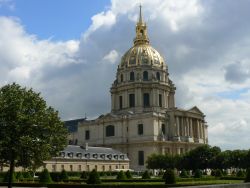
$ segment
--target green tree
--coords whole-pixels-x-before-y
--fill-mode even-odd
[[[127,179],[127,178],[124,172],[123,171],[119,171],[117,175],[116,179],[121,180]]]
[[[180,174],[180,177],[183,178],[188,178],[189,177],[187,171],[184,169],[183,169]]]
[[[246,182],[250,182],[250,169],[249,167],[246,171],[245,183]]]
[[[69,178],[67,172],[63,169],[60,174],[60,180],[63,181],[68,181]]]
[[[24,174],[20,171],[16,173],[16,180],[19,181],[23,180],[24,179],[23,175]]]
[[[83,179],[87,179],[88,177],[88,173],[86,171],[82,171],[80,178]]]
[[[67,131],[64,127],[63,123],[58,116],[58,112],[51,107],[47,107],[46,103],[40,95],[40,93],[36,93],[31,89],[26,89],[15,83],[0,87],[0,151],[0,160],[9,165],[10,173],[8,184],[8,188],[12,187],[12,176],[15,166],[21,166],[25,168],[30,168],[35,169],[42,165],[43,161],[51,158],[51,156],[56,156],[56,154],[66,146]]]
[[[87,180],[87,184],[101,184],[101,180],[98,172],[94,169],[94,170],[91,171],[89,175],[89,178]]]
[[[125,173],[125,174],[127,178],[128,179],[132,179],[132,175],[130,171],[128,169]]]
[[[201,178],[202,177],[202,173],[200,169],[196,169],[194,172],[194,178]]]
[[[40,174],[39,179],[39,183],[43,184],[44,185],[45,185],[52,182],[52,180],[50,174],[47,169],[44,169]]]
[[[175,184],[176,182],[176,176],[173,169],[166,169],[165,174],[164,172],[165,178],[165,184]]]
[[[143,172],[145,173],[142,174],[142,179],[150,179],[151,178],[149,172],[147,170]]]

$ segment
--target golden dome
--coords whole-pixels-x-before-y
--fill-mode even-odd
[[[147,33],[147,27],[145,23],[146,22],[143,22],[141,10],[141,6],[140,5],[140,10],[139,19],[136,25],[136,36],[134,40],[134,46],[127,51],[122,58],[119,67],[121,68],[135,66],[148,65],[155,66],[159,67],[165,65],[164,60],[160,54],[149,44],[149,39]]]
[[[147,44],[143,44],[139,45],[135,45],[127,51],[123,57],[122,56],[121,62],[119,67],[121,68],[126,67],[137,66],[144,65],[159,66],[163,66],[164,64],[164,60],[160,54],[151,46]]]

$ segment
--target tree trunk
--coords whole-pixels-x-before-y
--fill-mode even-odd
[[[14,167],[14,159],[12,158],[10,162],[9,175],[8,184],[8,188],[12,188],[13,179]]]

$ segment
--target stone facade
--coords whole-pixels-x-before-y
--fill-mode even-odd
[[[128,50],[122,58],[117,70],[116,78],[110,90],[112,106],[111,112],[94,120],[86,120],[79,124],[78,130],[76,136],[79,145],[83,145],[87,143],[92,146],[108,146],[127,154],[130,160],[130,167],[135,170],[140,171],[145,170],[147,157],[154,153],[161,153],[180,154],[188,151],[202,144],[208,144],[207,125],[205,121],[205,116],[196,106],[188,110],[185,110],[175,107],[175,86],[169,77],[168,68],[162,56],[150,45],[147,33],[147,27],[142,18],[140,9],[140,16],[136,26],[136,35],[133,47]]]

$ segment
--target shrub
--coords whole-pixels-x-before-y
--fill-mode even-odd
[[[119,173],[117,175],[116,179],[119,180],[123,180],[127,179],[127,178],[124,172],[123,171],[119,171]]]
[[[187,171],[184,169],[183,169],[180,174],[180,177],[183,178],[188,178],[189,177]]]
[[[244,177],[245,175],[243,171],[241,170],[239,170],[236,174],[237,177]]]
[[[25,171],[21,174],[23,174],[23,178],[28,179],[32,179],[34,177],[30,174],[32,173],[28,171]]]
[[[95,169],[91,171],[89,175],[89,178],[87,180],[87,184],[101,184],[101,182],[100,177],[98,172],[95,170]]]
[[[127,178],[128,179],[132,179],[132,175],[130,171],[128,169],[125,173],[125,174]]]
[[[218,177],[222,177],[223,175],[221,170],[220,169],[216,169],[215,171],[215,175],[213,176]]]
[[[43,184],[44,185],[45,185],[52,182],[52,180],[50,174],[46,168],[41,172],[41,173],[39,177],[39,183]]]
[[[60,180],[63,181],[68,181],[69,178],[67,172],[63,169],[60,174]]]
[[[7,171],[4,176],[3,182],[8,182],[9,181],[9,177],[10,175],[9,171]],[[12,177],[12,182],[15,182],[16,180],[16,176],[14,171]]]
[[[250,182],[250,169],[249,167],[246,171],[245,183],[246,182]]]
[[[145,173],[142,174],[142,179],[150,179],[151,177],[150,178],[150,174],[147,170],[143,172]]]
[[[50,175],[53,182],[60,182],[61,181],[60,176],[61,173],[59,172],[51,172]],[[39,174],[39,176],[40,176],[40,175]]]
[[[176,182],[176,177],[174,172],[175,171],[171,169],[167,169],[164,174],[165,174],[165,184],[175,184]]]
[[[200,169],[196,169],[194,173],[194,178],[202,178],[202,173]]]
[[[16,180],[18,181],[23,180],[24,177],[23,176],[22,172],[17,172],[16,175]]]
[[[83,179],[87,179],[88,177],[88,173],[86,171],[82,171],[80,178]]]
[[[215,176],[215,171],[214,168],[211,172],[211,176]]]

